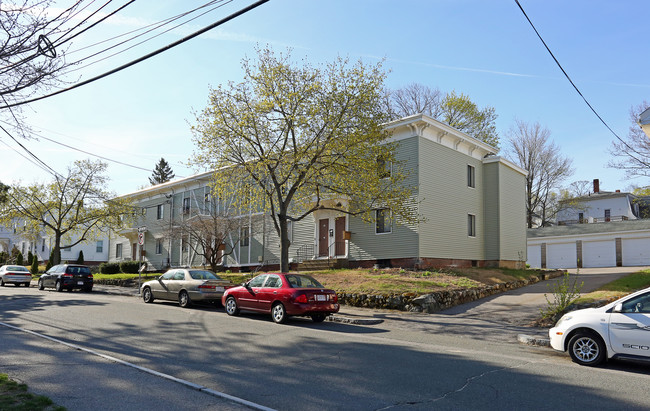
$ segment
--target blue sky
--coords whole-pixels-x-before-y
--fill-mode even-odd
[[[167,159],[178,176],[188,176],[196,172],[183,165],[193,153],[190,128],[194,113],[207,105],[209,86],[241,81],[241,58],[255,56],[255,45],[268,45],[280,52],[291,46],[295,60],[303,59],[315,65],[333,60],[339,55],[373,64],[383,58],[388,71],[387,86],[395,89],[414,82],[467,95],[481,107],[492,106],[498,115],[497,126],[502,142],[516,119],[546,126],[564,155],[571,157],[576,171],[566,182],[599,178],[603,190],[627,189],[650,184],[643,179],[628,180],[621,171],[607,167],[613,135],[600,122],[568,82],[536,36],[514,0],[429,0],[425,1],[273,0],[202,36],[137,65],[86,86],[32,104],[24,110],[30,125],[41,135],[78,148],[139,167],[144,170],[109,162],[110,189],[119,194],[129,193],[148,184],[148,178],[159,157]],[[647,46],[649,31],[646,1],[610,1],[520,0],[521,4],[561,64],[585,96],[612,129],[622,137],[628,134],[630,107],[650,99],[649,53]],[[97,41],[153,23],[199,5],[203,1],[159,0],[155,2],[136,2],[71,44],[68,58],[74,61],[85,52],[70,53]],[[176,40],[253,2],[236,0],[222,8],[133,49],[76,71],[67,80],[72,83],[98,75]],[[0,181],[4,183],[47,181],[50,176],[1,143]],[[75,160],[90,156],[41,139],[23,142],[37,156],[61,174]],[[4,135],[0,140],[19,150]]]

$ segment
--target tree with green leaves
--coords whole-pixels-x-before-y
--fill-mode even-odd
[[[150,184],[155,185],[161,184],[171,180],[175,177],[175,175],[170,166],[168,162],[163,158],[161,158],[154,168],[152,175],[149,179]]]
[[[447,93],[443,96],[440,91],[417,83],[413,83],[389,93],[389,110],[391,118],[395,119],[421,113],[428,115],[435,119],[484,142],[498,149],[500,143],[495,123],[497,116],[494,108],[489,106],[481,109],[465,94],[458,94],[454,91]]]
[[[77,264],[84,264],[85,262],[83,251],[84,250],[80,250],[79,253],[78,257],[76,261]]]
[[[381,207],[389,207],[397,221],[414,222],[417,218],[412,199],[412,188],[402,184],[408,174],[396,158],[396,143],[387,142],[388,135],[382,125],[388,120],[383,93],[385,74],[380,63],[371,67],[362,63],[351,64],[343,58],[321,67],[293,64],[290,52],[277,55],[269,49],[257,50],[257,61],[243,59],[244,80],[240,83],[232,83],[210,90],[210,103],[197,117],[193,129],[196,148],[192,163],[215,171],[213,188],[216,198],[237,198],[236,208],[243,212],[262,212],[270,217],[280,241],[280,269],[288,272],[289,241],[288,232],[289,221],[300,221],[317,210],[333,210],[373,221],[371,211]],[[378,172],[378,161],[393,166],[390,175]]]
[[[0,224],[8,226],[15,221],[20,221],[25,224],[27,232],[42,232],[55,238],[50,259],[52,265],[60,264],[60,250],[62,238],[66,237],[70,241],[67,246],[73,246],[94,237],[104,230],[121,228],[134,214],[134,209],[124,199],[110,200],[116,196],[106,190],[108,178],[104,175],[107,165],[99,161],[75,161],[74,166],[68,167],[67,176],[58,175],[48,184],[38,183],[24,187],[19,185],[12,187],[8,194],[8,200],[2,207],[0,215]]]
[[[7,198],[7,194],[10,188],[11,187],[0,182],[0,204],[5,202]]]

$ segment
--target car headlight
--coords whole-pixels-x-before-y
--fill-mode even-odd
[[[555,326],[555,327],[559,327],[561,323],[572,319],[572,315],[566,314],[559,319]]]

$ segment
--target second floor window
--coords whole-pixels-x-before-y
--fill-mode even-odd
[[[467,169],[467,186],[473,188],[475,188],[475,167],[468,164]]]
[[[98,253],[102,253],[103,251],[103,240],[98,240],[96,244],[96,252]]]
[[[190,210],[190,198],[188,197],[189,198],[184,198],[183,201],[182,206],[183,214],[189,214]]]
[[[249,227],[243,227],[241,228],[240,237],[240,245],[243,246],[249,246],[250,231]]]
[[[468,215],[468,236],[471,237],[476,237],[476,219],[475,215],[469,214]]]
[[[156,239],[155,252],[155,254],[159,255],[162,254],[162,247],[163,241],[160,237],[159,239]]]
[[[163,218],[164,207],[165,206],[161,204],[157,206],[157,219],[159,220]]]
[[[378,157],[377,160],[377,165],[378,175],[381,179],[390,177],[391,175],[391,163],[380,157]]]
[[[611,220],[611,210],[609,209],[605,209],[604,212],[605,221],[608,222]]]

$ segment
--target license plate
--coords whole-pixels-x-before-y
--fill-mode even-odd
[[[315,300],[318,301],[327,301],[327,296],[325,295],[315,295]]]
[[[82,281],[78,281],[78,285],[84,285],[84,282]]]
[[[224,287],[219,287],[218,285],[216,288],[215,286],[215,291],[219,292],[224,291]]]

